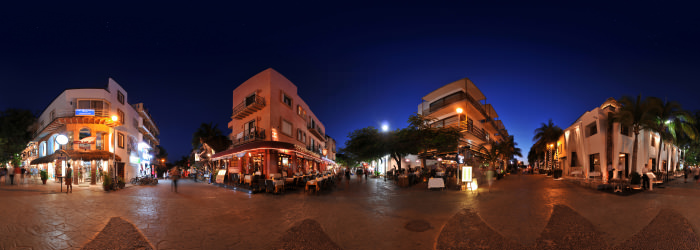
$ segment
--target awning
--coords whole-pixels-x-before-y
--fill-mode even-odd
[[[110,160],[114,154],[110,152],[98,150],[92,151],[63,150],[59,150],[50,155],[38,158],[31,161],[29,165],[33,165],[47,163],[55,161],[59,157],[65,157],[70,160],[82,160],[86,161],[97,160]],[[115,156],[116,161],[120,162],[121,160],[120,156]]]
[[[294,144],[284,142],[276,141],[256,141],[247,143],[212,155],[211,160],[218,160],[231,158],[241,152],[245,151],[261,149],[278,149],[295,150]]]
[[[80,143],[83,144],[90,144],[95,142],[96,138],[95,136],[89,136],[91,137],[86,137],[80,140]]]

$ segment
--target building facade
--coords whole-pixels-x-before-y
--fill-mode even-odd
[[[253,174],[257,173],[267,176],[272,173],[280,173],[285,171],[289,174],[300,172],[306,173],[329,170],[335,166],[335,145],[330,146],[325,133],[325,127],[298,94],[296,85],[275,70],[270,68],[259,73],[238,86],[233,92],[233,113],[227,127],[232,130],[230,138],[233,143],[230,149],[215,153],[210,160],[215,161],[215,166],[226,168],[231,173]]]
[[[103,88],[66,89],[53,100],[38,118],[38,128],[33,139],[23,153],[23,165],[47,170],[51,180],[64,175],[66,167],[69,163],[73,170],[74,183],[86,183],[95,184],[101,174],[114,170],[127,181],[133,177],[149,174],[152,166],[155,146],[159,144],[158,137],[159,131],[147,110],[142,103],[132,105],[128,104],[128,93],[113,79],[109,77],[107,86]]]
[[[422,97],[422,101],[418,106],[417,113],[425,116],[434,121],[429,125],[434,128],[445,127],[457,127],[461,132],[461,136],[459,143],[459,151],[442,155],[432,155],[433,160],[439,158],[456,163],[465,163],[473,159],[477,153],[478,145],[494,141],[500,141],[508,136],[508,132],[491,104],[486,104],[486,98],[471,80],[464,78],[441,87]],[[427,165],[435,164],[431,160]]]
[[[630,173],[635,172],[641,174],[648,171],[673,171],[678,169],[680,152],[678,147],[665,141],[660,149],[660,135],[647,130],[641,130],[638,136],[637,169],[632,169],[634,138],[634,133],[632,127],[625,127],[616,122],[609,122],[612,116],[620,107],[615,99],[609,97],[601,106],[586,112],[577,119],[572,125],[565,129],[556,146],[552,145],[548,153],[554,160],[555,168],[561,167],[565,176],[599,179],[618,178],[630,178]],[[613,170],[613,176],[608,176],[608,164],[612,165]],[[662,163],[661,169],[657,169],[658,161]],[[661,150],[661,156],[657,159],[659,150]],[[646,165],[649,170],[644,170]]]

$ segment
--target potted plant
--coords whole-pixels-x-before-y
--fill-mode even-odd
[[[104,178],[103,183],[102,181],[104,191],[108,191],[111,190],[112,186],[112,179],[110,175],[104,175],[103,178]]]
[[[123,178],[121,177],[119,177],[118,181],[118,185],[120,189],[126,188],[125,187],[125,182]]]
[[[41,170],[40,173],[40,178],[43,184],[45,185],[48,178],[48,174],[47,171],[43,170]]]

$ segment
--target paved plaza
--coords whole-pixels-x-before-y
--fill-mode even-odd
[[[312,248],[314,239],[327,241],[324,248],[355,249],[476,249],[480,248],[503,249],[698,249],[700,185],[677,180],[666,187],[628,196],[609,194],[539,175],[512,175],[496,182],[490,191],[483,183],[477,193],[449,190],[427,190],[424,183],[404,189],[382,179],[356,180],[355,175],[348,186],[344,179],[335,189],[315,194],[306,194],[302,191],[290,191],[282,195],[244,193],[190,180],[181,181],[178,194],[170,191],[170,181],[164,179],[156,186],[130,186],[120,191],[104,193],[100,186],[76,187],[71,194],[59,193],[58,183],[14,185],[0,184],[0,249],[80,249],[96,238],[112,219],[125,225],[132,224],[155,249],[249,249]]]

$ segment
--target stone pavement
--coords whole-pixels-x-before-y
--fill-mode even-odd
[[[494,249],[537,248],[562,249],[573,245],[583,249],[637,249],[652,245],[654,249],[698,249],[698,231],[700,216],[695,208],[700,204],[700,185],[676,182],[667,187],[624,197],[597,191],[538,175],[512,175],[496,182],[490,191],[484,184],[480,186],[478,193],[428,190],[421,184],[404,189],[382,179],[356,180],[354,175],[349,186],[343,181],[334,190],[308,195],[301,191],[291,191],[281,195],[244,193],[225,189],[199,182],[180,181],[179,193],[170,192],[170,180],[161,180],[157,186],[129,186],[123,190],[105,193],[100,186],[75,187],[72,194],[58,193],[60,187],[55,183],[14,186],[0,185],[0,249],[81,249],[97,236],[114,216],[133,224],[156,249],[273,249],[281,246],[291,249],[304,244],[285,244],[285,241],[304,240],[327,237],[327,245],[347,249],[466,249],[490,247]],[[683,245],[665,243],[669,242],[684,241]],[[307,234],[304,228],[319,231]]]

